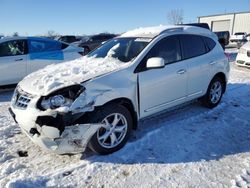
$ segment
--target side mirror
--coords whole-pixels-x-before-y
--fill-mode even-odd
[[[150,57],[147,61],[146,67],[150,69],[158,68],[162,68],[165,67],[165,62],[163,58],[155,57],[151,58]]]

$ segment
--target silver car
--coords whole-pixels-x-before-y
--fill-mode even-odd
[[[116,151],[123,147],[128,139],[132,129],[136,129],[138,120],[151,116],[175,106],[191,100],[198,99],[207,107],[212,108],[218,105],[226,88],[229,71],[229,64],[216,35],[209,30],[192,26],[157,26],[159,27],[140,28],[126,33],[105,43],[87,56],[77,60],[45,68],[28,76],[18,84],[12,99],[10,112],[23,131],[31,140],[45,149],[61,154],[82,152],[88,147],[98,154],[108,154]]]

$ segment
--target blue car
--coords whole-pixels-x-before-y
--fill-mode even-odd
[[[9,38],[4,38],[0,39],[0,86],[12,85],[17,83],[21,80],[27,75],[50,64],[60,63],[66,61],[74,60],[80,57],[84,54],[84,49],[79,47],[74,46],[66,43],[45,38],[33,37],[13,37]]]

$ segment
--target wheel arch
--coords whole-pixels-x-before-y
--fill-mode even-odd
[[[94,111],[89,111],[84,113],[77,119],[75,123],[89,123],[90,116],[91,116],[97,111],[102,110],[103,107],[112,104],[121,105],[127,109],[130,113],[132,117],[133,123],[133,127],[132,127],[134,130],[137,129],[138,121],[138,116],[134,106],[131,100],[127,98],[117,98],[103,104],[99,106],[95,106],[94,109]]]
[[[227,82],[226,79],[226,75],[222,72],[218,72],[220,73],[216,73],[210,82],[210,84],[212,80],[218,77],[219,78],[222,80],[223,84],[223,93],[225,93],[226,89]]]
[[[101,106],[105,106],[111,104],[116,104],[121,105],[126,108],[127,108],[131,115],[133,120],[133,128],[134,130],[137,129],[138,123],[138,116],[136,112],[135,108],[131,100],[127,98],[118,98],[111,100]]]

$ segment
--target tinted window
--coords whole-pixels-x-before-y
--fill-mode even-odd
[[[64,49],[68,47],[70,45],[64,44],[66,43],[61,43],[61,49]]]
[[[102,39],[102,36],[93,36],[91,39],[94,41],[98,41]]]
[[[13,40],[15,41],[11,41],[5,42],[0,44],[0,57],[7,56],[13,56],[22,55],[26,54],[26,41],[24,40]]]
[[[61,37],[57,40],[65,42],[67,41],[67,38],[64,36],[62,37]]]
[[[51,40],[52,41],[34,40],[29,40],[29,51],[30,53],[45,52],[56,51],[61,50],[62,46],[60,42],[55,41]]]
[[[211,39],[207,37],[203,37],[204,40],[207,46],[208,50],[209,51],[210,51],[215,47],[216,43]]]
[[[64,42],[71,43],[72,43],[76,41],[76,37],[74,36],[68,36],[66,41]]]
[[[180,39],[182,47],[183,54],[183,58],[185,59],[194,57],[199,56],[206,53],[207,52],[206,49],[205,45],[201,37],[196,35],[180,35]]]
[[[147,56],[147,60],[149,58],[156,57],[160,57],[164,59],[165,60],[165,64],[167,64],[175,62],[181,60],[181,52],[179,42],[179,40],[177,36],[171,36],[173,37],[168,37],[158,42],[150,51]]]
[[[112,35],[104,35],[102,38],[102,40],[108,40],[114,38],[114,36]]]

